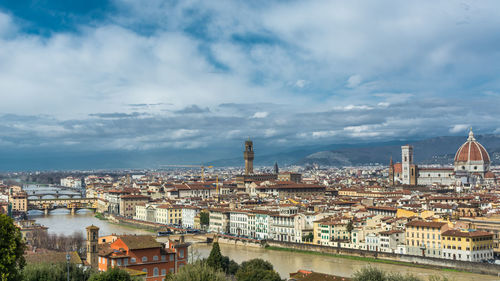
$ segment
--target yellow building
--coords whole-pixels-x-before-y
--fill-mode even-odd
[[[426,210],[421,212],[414,212],[409,210],[403,209],[398,209],[396,215],[397,218],[401,218],[402,217],[406,218],[413,217],[419,217],[423,219],[425,219],[433,216],[436,214],[432,211],[430,211]]]
[[[442,251],[441,233],[449,229],[448,224],[443,222],[434,222],[415,220],[406,224],[406,253],[410,255],[429,257],[434,257],[438,258],[442,257]]]
[[[334,241],[345,241],[350,239],[350,235],[347,229],[348,220],[343,220],[337,217],[327,217],[313,222],[313,236],[314,234],[313,242],[314,244],[327,245]]]
[[[493,259],[493,249],[494,245],[493,238],[493,233],[482,231],[468,231],[456,230],[448,230],[442,233],[442,243],[443,251],[442,249],[443,258],[447,259],[477,262],[485,260]]]
[[[28,210],[28,196],[26,192],[22,191],[18,192],[15,192],[9,196],[9,201],[12,205],[12,211],[17,212],[27,212]]]
[[[156,222],[158,223],[169,224],[173,224],[180,225],[182,221],[182,207],[174,205],[164,204],[159,206],[158,205],[156,212]]]

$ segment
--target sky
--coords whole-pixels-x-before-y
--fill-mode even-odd
[[[131,154],[149,151],[196,151],[197,158],[226,157],[235,151],[240,152],[243,141],[249,137],[256,141],[255,147],[267,152],[298,146],[417,139],[447,135],[467,135],[468,128],[473,127],[476,134],[500,134],[500,22],[498,1],[314,1],[257,0],[253,1],[173,1],[98,0],[76,1],[54,0],[2,0],[0,4],[0,160],[23,158],[28,167],[32,154],[41,162],[48,155],[92,155],[104,152]]]

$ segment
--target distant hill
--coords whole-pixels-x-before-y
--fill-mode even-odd
[[[392,141],[390,142],[366,143],[336,144],[296,147],[292,147],[287,150],[274,153],[260,153],[256,149],[255,156],[254,165],[259,166],[272,166],[276,162],[278,162],[279,166],[287,166],[301,163],[301,160],[319,151],[339,151],[343,149],[357,149],[365,147],[397,146],[406,143],[401,141]],[[212,160],[214,161],[207,161],[212,165],[220,167],[230,167],[243,166],[243,152],[235,157],[224,159]]]
[[[302,165],[313,164],[317,164],[325,166],[351,166],[373,164],[377,163],[382,164],[388,164],[392,155],[394,162],[401,162],[401,144],[395,145],[375,145],[367,144],[366,146],[353,148],[353,147],[330,150],[325,150],[312,153],[298,160],[296,164]],[[420,164],[452,164],[454,156],[459,147],[466,141],[466,137],[460,136],[446,136],[427,139],[408,143],[413,146],[415,163]],[[500,135],[480,135],[475,137],[486,149],[490,155],[493,164],[500,164]]]

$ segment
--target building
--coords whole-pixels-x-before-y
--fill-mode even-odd
[[[324,195],[327,187],[321,185],[313,184],[298,183],[287,181],[266,181],[255,187],[257,195],[262,196],[275,196],[281,198],[288,198],[309,196],[313,196]]]
[[[404,231],[398,230],[387,230],[389,231],[385,231],[379,232],[380,246],[380,251],[385,252],[389,252],[396,253],[400,245],[405,245],[405,235]]]
[[[405,237],[406,241],[406,252],[408,255],[412,255],[428,257],[434,257],[438,258],[442,257],[442,243],[441,234],[449,228],[448,224],[443,222],[433,222],[417,220],[406,223],[406,233]]]
[[[87,234],[86,250],[87,252],[87,263],[93,268],[98,268],[98,237],[99,229],[97,226],[91,225],[86,228]]]
[[[175,273],[187,263],[188,259],[188,251],[189,243],[185,243],[183,237],[178,241],[169,240],[164,244],[157,242],[153,236],[145,235],[124,235],[117,238],[114,242],[101,244],[99,246],[98,262],[100,271],[106,271],[111,268],[115,267],[119,267],[129,271],[139,271],[146,272],[146,281],[160,281],[165,280],[167,275]]]
[[[253,174],[253,162],[254,158],[253,143],[249,138],[245,143],[244,159],[245,161],[245,175],[249,175]]]
[[[286,181],[298,183],[302,182],[302,176],[300,173],[286,172],[282,172],[284,173],[279,173],[278,176],[277,180],[280,181]]]
[[[235,210],[229,212],[229,232],[231,235],[242,236],[250,236],[249,229],[249,217],[248,212],[247,212],[243,210]]]
[[[487,217],[467,218],[463,218],[459,221],[467,223],[468,224],[468,228],[480,230],[492,233],[494,234],[493,240],[494,246],[494,251],[496,258],[500,257],[500,214],[495,216]]]
[[[313,240],[314,244],[330,245],[330,242],[339,241],[346,241],[350,239],[350,235],[347,229],[348,221],[334,216],[329,216],[316,221],[314,221],[313,232],[314,237]]]
[[[457,184],[469,187],[479,184],[492,183],[496,182],[495,175],[489,171],[491,162],[489,155],[485,148],[476,140],[471,128],[468,138],[465,143],[459,147],[455,155],[453,167],[420,167],[413,163],[413,147],[410,145],[401,146],[402,154],[402,162],[394,164],[391,157],[389,168],[389,183],[392,185],[400,184],[409,185],[431,185],[435,184],[444,185],[448,185]]]
[[[119,208],[119,212],[120,216],[127,217],[131,217],[135,216],[136,210],[136,206],[140,204],[148,203],[150,198],[148,196],[140,195],[128,194],[130,195],[123,195],[120,197]]]
[[[476,140],[471,128],[467,141],[458,149],[454,159],[454,171],[457,178],[463,184],[475,185],[477,183],[484,183],[485,174],[489,172],[490,164],[490,158],[488,153],[484,147]]]
[[[73,177],[69,176],[71,177],[61,178],[60,182],[61,186],[75,188],[81,188],[82,186],[82,180],[79,178]]]
[[[216,208],[213,208],[209,209],[209,229],[208,227],[209,232],[222,233],[229,233],[229,231],[230,213],[228,209]]]
[[[18,191],[20,192],[15,192],[10,195],[9,198],[9,203],[11,204],[13,213],[14,212],[22,212],[24,213],[28,211],[28,197],[27,193],[23,191]]]
[[[40,242],[40,238],[46,237],[48,228],[35,222],[35,220],[19,220],[21,221],[16,221],[14,222],[16,226],[20,229],[22,237],[27,244],[30,245],[34,245],[39,243]]]
[[[183,206],[181,212],[181,219],[182,227],[187,228],[195,228],[195,219],[198,214],[199,214],[201,209],[197,207]]]
[[[174,205],[166,204],[162,204],[157,207],[156,210],[155,218],[155,222],[165,224],[170,224],[181,225],[182,215],[182,207]]]
[[[447,259],[476,262],[493,259],[494,257],[493,249],[494,245],[493,238],[493,233],[482,231],[466,231],[451,229],[453,230],[448,230],[442,233],[442,257]]]

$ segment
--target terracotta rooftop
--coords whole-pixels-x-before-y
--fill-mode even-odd
[[[156,240],[153,236],[147,235],[124,235],[117,238],[124,242],[130,250],[141,249],[162,247],[162,244],[156,241]]]

